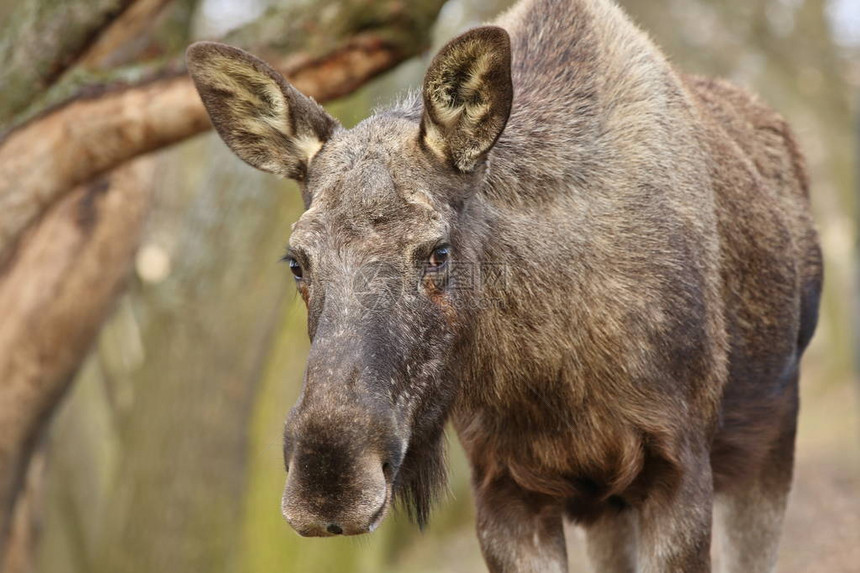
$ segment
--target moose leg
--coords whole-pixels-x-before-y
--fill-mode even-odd
[[[637,531],[636,514],[631,508],[618,513],[603,515],[596,521],[586,526],[586,543],[587,553],[592,566],[592,570],[598,573],[635,573],[637,569],[636,564],[636,543]]]
[[[710,547],[713,495],[713,484],[709,457],[705,448],[697,448],[696,453],[688,452],[683,457],[684,466],[679,473],[675,486],[671,491],[662,490],[656,491],[642,502],[638,509],[639,542],[638,546],[639,570],[645,573],[710,573]]]
[[[526,492],[507,479],[501,479],[489,484],[475,487],[478,537],[484,558],[491,573],[567,573],[567,558],[563,525],[562,508],[544,496]]]
[[[720,569],[725,573],[769,573],[775,569],[782,524],[792,480],[796,426],[796,393],[792,396],[793,406],[787,409],[779,434],[753,477],[741,483],[731,484],[715,498],[715,518],[723,543]]]

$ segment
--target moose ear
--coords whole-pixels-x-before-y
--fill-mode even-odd
[[[511,76],[511,52],[510,39],[506,31],[499,27],[487,26],[473,29],[452,40],[435,57],[426,74],[423,85],[423,98],[424,106],[420,135],[425,145],[438,155],[448,160],[460,171],[470,172],[484,159],[504,129],[510,113],[513,96]]]
[[[187,67],[214,126],[220,136],[236,155],[252,166],[265,171],[299,180],[304,179],[310,161],[340,124],[328,114],[316,102],[297,91],[279,74],[262,61],[239,49],[215,42],[197,42],[189,47],[186,54]]]

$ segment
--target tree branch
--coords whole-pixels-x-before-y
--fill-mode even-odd
[[[102,69],[112,67],[112,59],[116,57],[116,52],[126,47],[129,43],[148,29],[159,14],[172,0],[137,0],[134,4],[112,23],[97,39],[78,60],[78,66],[88,69]]]
[[[177,61],[155,70],[140,71],[137,79],[87,84],[66,99],[64,103],[10,133],[0,145],[0,265],[7,256],[16,236],[64,191],[141,154],[163,147],[209,129],[211,125],[187,75],[179,75]],[[309,7],[283,9],[269,13],[226,39],[264,56],[306,94],[323,102],[349,93],[365,82],[424,49],[429,42],[429,27],[444,2],[437,0],[383,2],[378,7],[357,1],[320,0]]]
[[[0,559],[3,563],[3,547],[8,535],[13,507],[24,478],[28,460],[42,427],[50,415],[92,341],[123,283],[139,237],[152,186],[146,181],[147,171],[136,161],[119,169],[108,177],[78,187],[49,209],[42,219],[28,231],[0,286],[0,401]]]
[[[25,0],[20,3],[0,33],[0,87],[4,96],[0,101],[0,125],[5,124],[18,112],[29,104],[32,99],[54,83],[67,68],[74,63],[77,59],[112,21],[126,10],[136,0]]]

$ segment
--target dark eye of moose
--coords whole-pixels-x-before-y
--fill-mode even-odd
[[[446,245],[435,248],[429,259],[429,270],[439,270],[447,263],[450,253],[450,247]]]
[[[294,258],[288,258],[288,264],[290,269],[295,278],[300,279],[303,277],[303,270],[301,264]]]

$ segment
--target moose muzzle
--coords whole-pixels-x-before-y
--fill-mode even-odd
[[[403,454],[405,440],[398,439],[392,416],[364,408],[329,405],[323,409],[302,408],[291,416],[285,432],[285,458],[288,473],[282,503],[282,511],[287,521],[301,536],[355,535],[373,531],[381,522],[391,503],[393,482]]]

